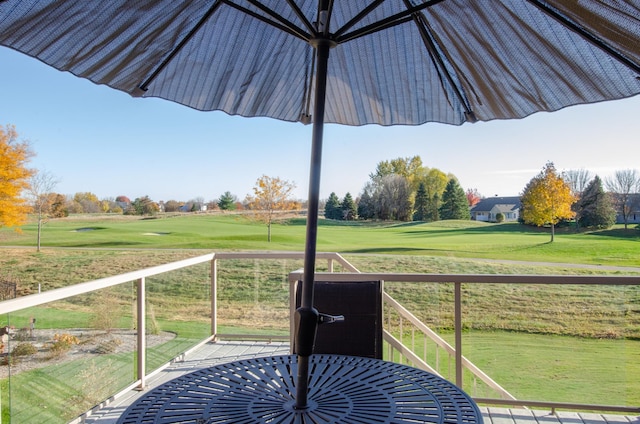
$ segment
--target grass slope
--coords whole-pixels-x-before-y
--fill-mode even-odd
[[[577,233],[571,228],[558,228],[555,241],[551,244],[548,230],[512,223],[494,224],[471,221],[443,221],[431,223],[350,223],[321,220],[318,232],[318,250],[346,253],[377,253],[429,256],[448,256],[472,258],[505,259],[526,261],[628,266],[640,266],[640,232],[635,229],[624,230],[620,227],[602,231]],[[267,243],[267,226],[252,221],[241,215],[222,215],[194,215],[152,219],[142,219],[134,217],[100,217],[82,216],[50,221],[44,228],[42,245],[46,247],[93,248],[192,249],[223,250],[261,250],[300,251],[304,249],[305,219],[294,219],[275,224],[272,230],[272,243]],[[24,225],[22,235],[16,234],[7,229],[0,229],[0,244],[11,246],[35,246],[35,224]]]

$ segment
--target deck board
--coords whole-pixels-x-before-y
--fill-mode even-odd
[[[606,423],[609,424],[628,424],[629,422],[640,423],[640,417],[635,417],[636,419],[635,421],[631,421],[628,417],[618,415],[604,414],[603,415],[603,419],[604,418]]]
[[[579,415],[579,414],[575,412],[570,412],[560,411],[556,413],[556,414],[562,424],[585,424],[585,423]]]
[[[483,415],[485,422],[490,422],[493,424],[516,424],[509,409],[503,408],[493,407],[489,408],[485,407],[480,407],[481,411]]]
[[[185,374],[191,372],[223,363],[262,356],[284,355],[289,354],[289,344],[284,342],[274,342],[221,341],[208,343],[187,356],[178,360],[162,371],[147,380],[147,384],[152,388]],[[480,406],[485,424],[640,424],[640,416],[633,417],[611,414],[585,413],[558,411],[553,415],[549,410],[541,411],[518,408],[514,409]],[[85,423],[94,424],[115,424],[120,415],[139,397],[147,392],[131,391],[124,394],[91,415],[85,418]]]
[[[537,423],[552,424],[560,424],[561,422],[559,418],[556,414],[553,414],[549,411],[539,411],[533,410],[535,411],[532,411]]]

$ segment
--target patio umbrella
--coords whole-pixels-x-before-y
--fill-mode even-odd
[[[313,307],[313,286],[316,248],[323,122],[351,125],[414,125],[430,122],[453,124],[525,117],[539,111],[553,111],[572,105],[629,97],[640,93],[640,0],[597,1],[593,0],[347,0],[160,0],[152,1],[0,0],[0,44],[34,57],[54,67],[137,96],[165,98],[200,110],[220,110],[232,115],[261,116],[313,124],[302,305],[297,314],[296,346],[300,355],[296,407],[306,408],[308,358],[311,354],[316,324],[323,319]]]

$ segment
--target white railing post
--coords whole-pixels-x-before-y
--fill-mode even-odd
[[[217,335],[217,259],[214,257],[211,261],[211,318],[211,334],[215,339]]]
[[[462,346],[462,326],[461,295],[461,282],[454,283],[455,289],[455,363],[456,385],[461,388],[463,387]]]
[[[138,388],[141,390],[145,389],[146,384],[145,380],[146,368],[145,360],[146,354],[146,311],[145,305],[146,301],[145,297],[145,277],[142,277],[137,280],[137,378],[140,382]]]

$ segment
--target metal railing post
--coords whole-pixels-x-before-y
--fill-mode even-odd
[[[214,257],[211,261],[211,335],[214,336],[214,341],[217,334],[217,259]]]
[[[462,321],[461,298],[461,282],[454,283],[455,289],[455,363],[456,385],[461,388],[463,387],[462,346]]]
[[[146,369],[145,359],[146,353],[146,315],[145,305],[146,301],[145,296],[145,277],[142,277],[137,280],[137,358],[137,378],[140,382],[138,388],[142,391],[146,385],[145,379]]]

